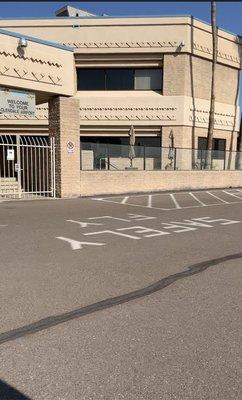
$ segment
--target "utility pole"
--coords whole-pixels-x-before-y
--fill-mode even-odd
[[[210,110],[209,115],[209,119],[207,139],[207,148],[206,161],[205,165],[206,169],[212,169],[212,159],[213,137],[214,124],[215,110],[215,78],[217,59],[218,38],[217,35],[217,26],[216,19],[217,21],[216,10],[216,1],[211,0],[211,14],[212,36],[212,68],[211,87]]]

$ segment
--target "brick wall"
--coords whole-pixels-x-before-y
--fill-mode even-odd
[[[208,60],[199,57],[186,54],[165,54],[164,59],[163,94],[166,96],[185,95],[198,98],[210,100],[212,62]],[[217,64],[216,71],[215,92],[216,90],[216,101],[222,103],[231,104],[235,104],[238,93],[239,71],[232,67],[226,66],[221,64]]]
[[[80,173],[81,179],[80,188],[79,188],[81,196],[88,196],[108,194],[113,194],[147,192],[171,190],[188,190],[211,188],[242,187],[242,171],[126,171],[81,171]]]
[[[79,100],[73,98],[61,97],[54,97],[49,102],[49,122],[50,136],[55,137],[56,151],[56,195],[59,197],[74,197],[79,196],[80,192],[80,133],[79,110]],[[74,152],[68,152],[67,147],[68,142],[74,143]]]

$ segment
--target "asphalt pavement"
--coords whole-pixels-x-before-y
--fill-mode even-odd
[[[242,189],[223,190],[100,197],[66,200],[3,201],[0,205],[0,304],[1,310],[0,333],[0,399],[37,400],[154,400],[232,400],[241,398],[241,332],[242,226]]]

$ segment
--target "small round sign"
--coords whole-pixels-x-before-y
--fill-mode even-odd
[[[75,148],[75,146],[74,142],[70,141],[68,141],[67,144],[67,152],[69,153],[73,153]]]

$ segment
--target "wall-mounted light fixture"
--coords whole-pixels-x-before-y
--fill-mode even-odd
[[[28,45],[28,44],[27,40],[23,37],[21,37],[19,41],[19,45],[18,46],[22,48],[26,48]]]

